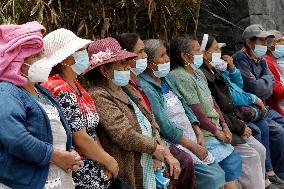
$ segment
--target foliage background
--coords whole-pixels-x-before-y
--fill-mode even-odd
[[[24,23],[28,21],[39,20],[47,29],[47,33],[57,28],[63,27],[71,30],[79,36],[92,39],[115,35],[124,32],[137,32],[144,38],[159,38],[163,39],[167,42],[174,37],[182,33],[193,33],[197,31],[200,6],[205,3],[200,0],[111,0],[107,1],[103,0],[0,0],[0,24],[7,23]],[[221,3],[225,0],[216,0],[217,2]]]

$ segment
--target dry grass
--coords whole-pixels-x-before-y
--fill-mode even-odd
[[[90,38],[99,38],[123,32],[137,32],[146,37],[158,37],[169,40],[179,34],[188,31],[188,23],[195,23],[195,29],[191,27],[190,31],[197,30],[200,5],[200,0],[112,0],[108,1],[100,0],[0,0],[0,23],[23,23],[28,21],[37,20],[40,22],[50,31],[60,27],[65,27],[75,32],[80,36]]]

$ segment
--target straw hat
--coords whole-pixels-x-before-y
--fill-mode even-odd
[[[91,64],[89,68],[84,72],[84,74],[93,69],[99,66],[109,63],[114,62],[125,59],[133,58],[137,57],[137,55],[131,52],[129,52],[122,48],[116,39],[109,37],[108,38],[102,39],[91,43],[88,48],[88,53],[91,60]]]
[[[39,61],[49,65],[53,67],[60,63],[75,52],[82,48],[84,48],[85,47],[93,41],[89,40],[88,40],[77,37],[72,31],[62,28],[54,31],[50,33],[43,38],[44,44],[43,58]]]

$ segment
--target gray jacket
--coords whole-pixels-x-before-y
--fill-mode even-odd
[[[243,78],[244,84],[244,91],[247,92],[254,94],[260,98],[265,99],[267,99],[272,95],[273,91],[273,87],[275,80],[273,75],[270,71],[265,60],[261,59],[257,60],[257,62],[248,55],[245,51],[246,50],[242,50],[233,55],[234,61],[234,63],[236,66],[241,72]]]

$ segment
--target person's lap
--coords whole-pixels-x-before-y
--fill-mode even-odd
[[[241,176],[242,174],[242,160],[239,154],[234,150],[229,156],[220,162],[219,163],[220,167],[224,170],[225,174],[225,178],[226,182],[230,182],[235,180]]]
[[[262,144],[252,137],[248,138],[250,139],[247,139],[249,143],[241,144],[234,146],[236,151],[239,153],[242,159],[242,176],[238,179],[243,187],[243,189],[255,189],[264,188],[265,186],[264,170],[265,150],[264,146]]]
[[[195,171],[197,182],[197,188],[200,189],[218,189],[225,184],[225,173],[221,167],[216,163],[214,163],[209,165],[201,164],[195,164]]]

